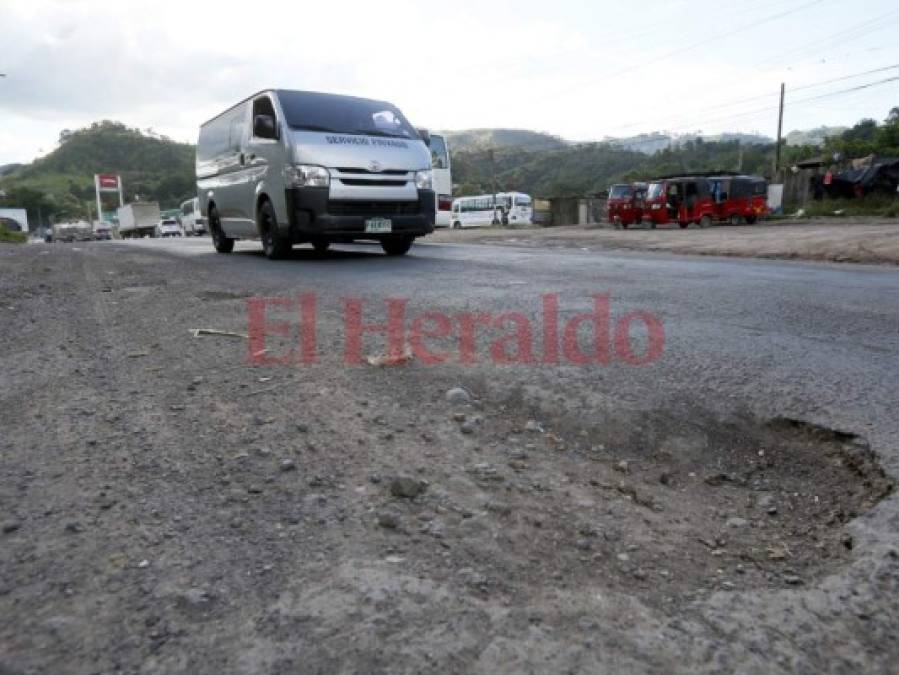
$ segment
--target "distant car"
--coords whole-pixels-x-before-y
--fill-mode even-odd
[[[172,219],[164,219],[159,222],[156,228],[156,237],[179,237],[183,236],[183,232],[181,226],[176,219],[170,218]]]
[[[96,226],[94,230],[94,239],[98,241],[107,240],[111,240],[111,228],[105,224]]]
[[[195,197],[182,203],[180,209],[180,219],[183,229],[184,236],[189,236],[193,235],[197,236],[205,234],[207,230],[206,225],[206,220],[202,216],[200,210],[199,199]]]

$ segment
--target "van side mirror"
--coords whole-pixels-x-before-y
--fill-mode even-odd
[[[429,131],[426,129],[420,128],[422,129],[417,129],[418,134],[423,142],[424,142],[426,146],[430,147],[431,143],[431,139]]]
[[[274,118],[269,115],[261,114],[254,117],[253,132],[254,136],[262,138],[275,139],[277,138],[277,131]]]

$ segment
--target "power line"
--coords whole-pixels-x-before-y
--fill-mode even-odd
[[[685,52],[693,50],[714,41],[723,39],[744,32],[751,30],[760,26],[783,18],[823,2],[828,2],[832,0],[813,0],[796,7],[761,19],[739,27],[731,31],[717,34],[711,37],[679,48],[638,64],[602,76],[604,82],[641,69]],[[553,93],[560,94],[584,86],[589,82],[582,82]]]
[[[672,127],[664,131],[666,134],[687,129],[695,129],[699,126],[718,121],[727,120],[750,116],[756,116],[778,110],[779,106],[775,105],[751,110],[731,115],[708,118],[701,118],[693,120],[688,124]],[[793,107],[828,98],[849,94],[898,81],[899,76],[894,76],[861,85],[804,98],[794,101],[789,101],[789,106]],[[656,143],[665,139],[661,138],[649,138],[644,140],[630,141],[625,144],[629,146],[640,145],[647,143]],[[608,142],[614,145],[616,140],[612,139],[607,141],[585,141],[584,144]]]
[[[878,73],[899,68],[899,63],[891,65],[885,66],[856,73],[811,83],[790,88],[790,93],[793,93],[859,77]],[[769,93],[726,102],[705,107],[703,111],[715,110],[773,97],[777,95],[776,93]],[[651,122],[654,120],[644,120],[616,127],[612,129],[625,129],[643,125]]]
[[[881,15],[871,18],[827,36],[813,40],[803,45],[770,56],[756,63],[756,67],[783,60],[784,57],[796,54],[800,54],[825,48],[834,41],[842,43],[881,29],[885,27],[899,19],[899,10],[892,10]]]

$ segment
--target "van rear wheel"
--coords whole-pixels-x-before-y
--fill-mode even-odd
[[[414,240],[413,237],[405,236],[407,237],[396,237],[382,240],[381,245],[385,253],[390,256],[399,256],[404,255],[409,251]]]
[[[263,251],[267,258],[274,260],[286,257],[290,254],[292,247],[291,239],[279,233],[274,209],[269,201],[264,201],[259,209],[258,218],[258,223],[263,246]]]
[[[729,224],[733,226],[740,225],[741,221],[740,215],[735,213],[736,214],[732,214],[729,218]]]
[[[235,240],[225,236],[222,230],[220,221],[216,207],[212,206],[209,210],[209,227],[214,247],[218,253],[232,253]]]
[[[712,223],[711,218],[707,215],[705,215],[700,218],[699,223],[699,227],[704,229],[710,227]]]
[[[330,242],[326,240],[316,240],[312,242],[313,250],[318,254],[323,254],[329,250]]]

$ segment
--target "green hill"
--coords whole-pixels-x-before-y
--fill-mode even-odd
[[[147,134],[117,122],[103,121],[76,131],[63,131],[59,138],[59,145],[53,152],[27,165],[16,167],[0,177],[0,187],[6,194],[5,203],[29,209],[29,219],[38,222],[38,210],[46,222],[51,216],[62,218],[86,216],[87,207],[94,199],[94,175],[98,173],[113,173],[121,175],[126,203],[139,194],[141,200],[157,200],[163,209],[175,207],[195,194],[194,146]]]
[[[514,148],[533,151],[555,150],[567,147],[569,143],[559,137],[544,133],[526,130],[496,128],[498,129],[475,129],[456,131],[445,131],[439,132],[447,138],[452,151],[469,151],[505,148]]]
[[[559,150],[533,152],[516,149],[505,149],[493,151],[497,191],[516,190],[540,197],[583,196],[594,194],[606,189],[614,182],[642,179],[665,174],[700,171],[741,170],[748,173],[770,173],[774,145],[742,145],[738,141],[720,142],[706,142],[700,139],[648,155],[637,150],[622,148],[607,142],[575,145]],[[489,151],[456,152],[453,157],[453,180],[458,185],[457,195],[488,193],[492,191],[491,163]]]

